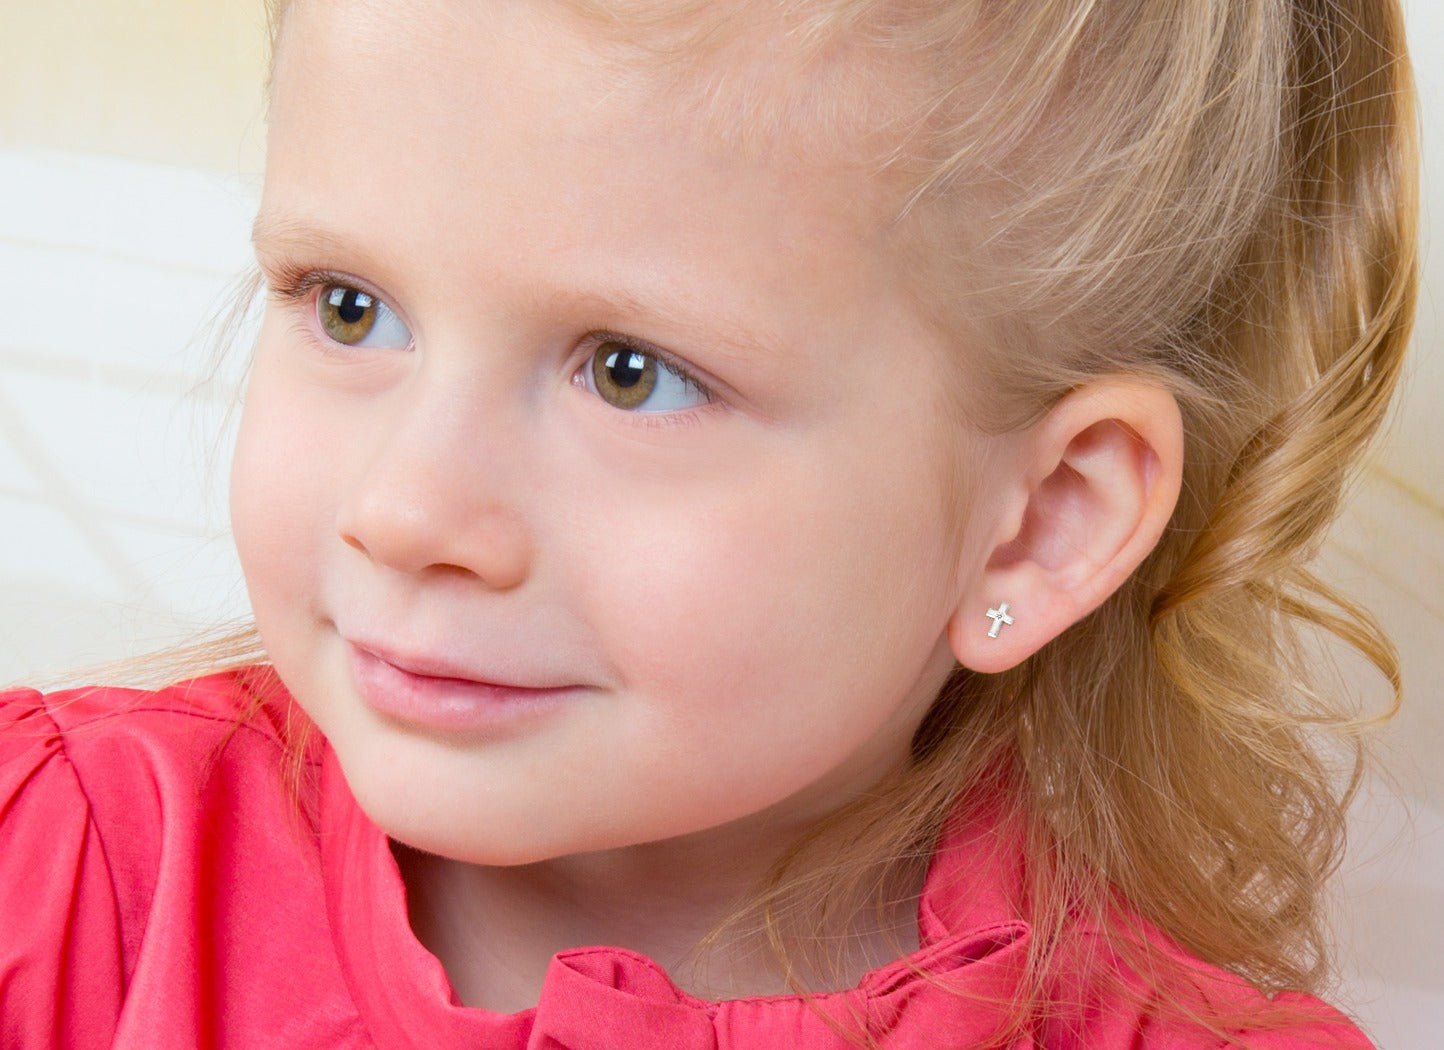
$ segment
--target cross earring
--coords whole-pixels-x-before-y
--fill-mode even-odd
[[[1015,622],[1013,617],[1009,614],[1009,606],[1007,602],[1002,602],[998,608],[988,610],[985,615],[993,621],[988,633],[989,638],[997,638],[1003,626],[1011,625]]]

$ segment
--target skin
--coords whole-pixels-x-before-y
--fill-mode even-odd
[[[630,946],[673,968],[801,832],[903,763],[915,729],[958,656],[991,670],[1014,663],[1107,594],[1154,525],[1134,507],[1115,544],[1042,533],[1054,518],[1091,537],[1094,490],[1056,468],[1084,430],[1098,470],[1117,473],[1119,456],[1158,477],[1149,403],[1099,439],[1096,420],[1118,416],[1107,397],[1051,430],[984,439],[945,416],[943,356],[959,349],[930,327],[901,279],[892,197],[840,155],[795,140],[739,156],[708,130],[676,120],[655,82],[617,79],[577,26],[528,6],[427,1],[400,7],[312,0],[289,12],[274,73],[270,148],[255,250],[272,289],[253,367],[233,474],[233,523],[258,625],[279,674],[330,741],[361,807],[396,843],[417,936],[440,957],[464,1003],[508,1010],[532,1005],[550,954],[586,942]],[[379,711],[368,695],[357,646],[393,664],[475,681],[553,687],[542,703],[502,702],[484,724],[453,732]],[[607,403],[587,381],[600,331],[663,347],[710,389],[711,399],[665,412],[626,412]],[[365,288],[396,314],[388,345],[353,347],[328,340],[316,299],[333,286]],[[689,985],[702,995],[781,992],[766,959],[726,957]],[[1064,554],[1084,543],[1092,565],[1044,617],[1048,577],[1019,539]],[[990,642],[983,612],[1007,593],[1041,625]],[[987,511],[950,522],[945,475]],[[856,974],[892,956],[883,937],[856,945]],[[911,893],[903,893],[892,934],[915,938]],[[334,275],[286,295],[299,274]],[[1048,516],[1026,513],[1046,487]]]

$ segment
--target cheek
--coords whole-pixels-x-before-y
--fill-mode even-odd
[[[329,460],[329,451],[337,446],[320,415],[283,382],[261,348],[247,390],[230,479],[231,518],[235,542],[258,618],[263,618],[272,599],[314,584],[316,577],[315,544],[328,524],[327,507],[333,497],[324,479],[335,476],[339,465]]]
[[[585,595],[592,622],[606,624],[623,672],[637,677],[639,686],[780,723],[838,716],[848,703],[886,705],[911,688],[942,634],[947,618],[950,573],[939,499],[922,469],[879,481],[867,464],[812,460],[781,463],[701,489],[688,486],[685,498],[660,498],[608,506],[608,535],[638,537],[627,549],[591,548]]]

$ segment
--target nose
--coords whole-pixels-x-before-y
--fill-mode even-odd
[[[496,591],[519,587],[529,576],[533,559],[533,538],[515,497],[521,489],[521,469],[500,428],[479,426],[475,406],[438,405],[417,397],[401,408],[390,426],[375,427],[375,442],[337,509],[337,531],[342,541],[376,564],[403,573],[460,572],[474,576]]]

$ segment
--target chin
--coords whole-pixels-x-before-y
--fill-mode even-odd
[[[464,809],[436,805],[435,799],[416,799],[414,795],[391,790],[384,784],[353,785],[353,793],[362,811],[392,840],[414,850],[470,864],[492,867],[513,867],[541,862],[588,849],[559,829],[553,835],[545,822],[538,820],[535,814],[514,814],[498,808],[472,804]]]

